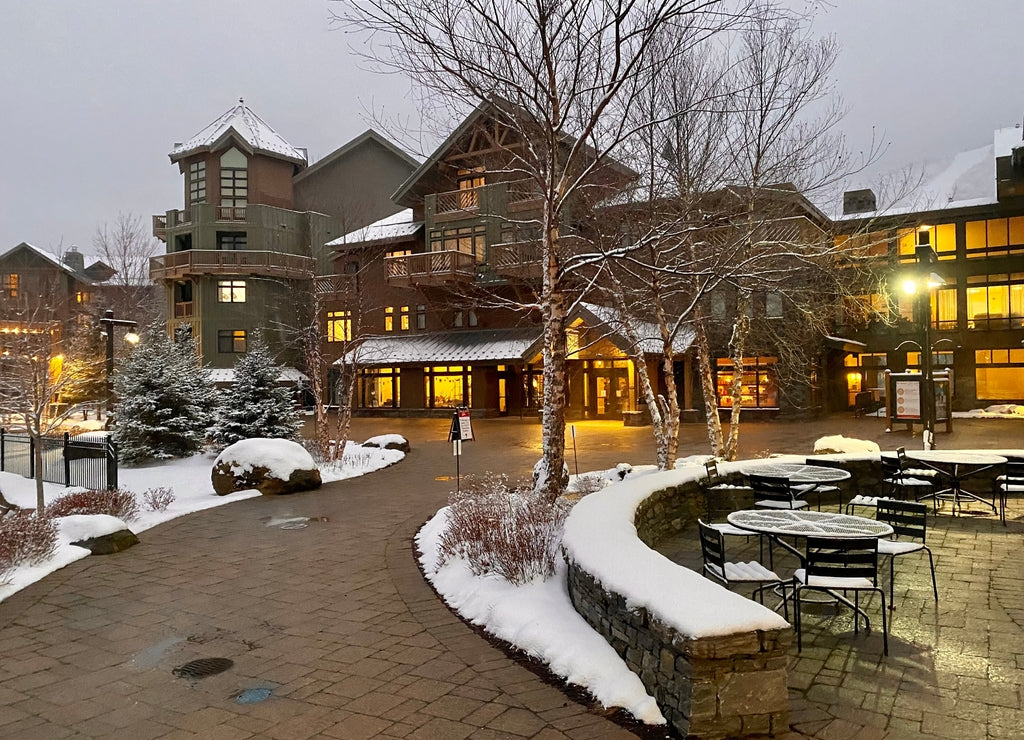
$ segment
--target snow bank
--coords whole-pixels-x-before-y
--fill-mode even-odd
[[[390,433],[392,434],[384,434],[375,436],[368,439],[363,443],[363,446],[374,446],[382,448],[389,444],[402,445],[408,444],[406,438],[399,434]]]
[[[758,603],[725,589],[695,572],[677,564],[643,544],[638,538],[634,522],[637,507],[654,492],[700,478],[700,470],[690,467],[683,470],[634,475],[582,499],[573,509],[566,522],[562,543],[567,556],[609,590],[624,596],[630,609],[645,608],[660,621],[684,635],[695,638],[761,630],[784,629],[790,625],[782,617]],[[718,468],[724,473],[737,471],[739,466],[722,464]]]
[[[464,559],[454,558],[438,567],[438,540],[447,522],[447,507],[440,510],[417,534],[416,539],[426,577],[449,605],[474,624],[483,626],[489,633],[514,645],[547,664],[552,671],[569,682],[584,688],[606,707],[623,707],[640,720],[649,724],[665,724],[665,720],[653,698],[648,695],[639,679],[604,639],[588,625],[572,607],[567,591],[565,562],[559,559],[555,574],[546,581],[538,579],[518,588],[501,578],[475,577]]]
[[[312,470],[317,468],[312,456],[298,443],[283,439],[253,438],[237,442],[224,449],[217,458],[214,464],[227,463],[233,473],[246,473],[257,467],[267,467],[269,476],[287,482],[295,470]]]
[[[56,518],[60,540],[70,543],[103,536],[131,528],[127,523],[116,517],[108,515],[71,515],[63,517]]]

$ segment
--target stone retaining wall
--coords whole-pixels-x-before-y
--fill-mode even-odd
[[[667,720],[685,737],[720,738],[784,733],[788,728],[788,702],[786,673],[787,651],[792,639],[792,629],[759,631],[693,639],[679,633],[656,620],[644,609],[630,609],[622,595],[608,592],[591,576],[570,560],[568,571],[568,590],[574,607],[594,629],[600,632],[639,677],[658,704]],[[651,494],[638,509],[634,521],[639,539],[649,546],[704,516],[707,506],[702,487],[695,480]],[[737,496],[750,494],[738,491]]]

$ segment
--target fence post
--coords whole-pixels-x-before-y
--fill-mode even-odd
[[[112,438],[108,436],[106,444],[107,482],[107,489],[118,489],[118,455],[116,445]]]
[[[30,478],[35,479],[36,472],[35,469],[35,456],[34,452],[35,446],[35,439],[30,433],[29,440],[29,458]]]
[[[5,428],[0,427],[0,472],[3,472],[5,469],[5,436],[6,432]]]
[[[63,450],[64,484],[66,487],[71,485],[70,482],[70,474],[71,470],[70,461],[68,453],[70,435],[69,432],[63,432]]]

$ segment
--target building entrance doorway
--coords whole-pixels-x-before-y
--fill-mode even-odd
[[[584,375],[585,397],[584,402],[585,410],[587,418],[604,419],[621,419],[622,412],[632,410],[633,404],[631,364],[630,360],[593,360],[585,362]]]

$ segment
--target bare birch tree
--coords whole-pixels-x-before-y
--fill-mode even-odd
[[[566,319],[570,302],[570,276],[574,267],[586,261],[562,240],[574,204],[599,198],[616,150],[637,131],[635,122],[625,115],[652,75],[660,73],[665,61],[696,41],[734,23],[746,4],[704,0],[596,3],[580,0],[545,3],[522,0],[485,0],[467,3],[456,0],[351,0],[339,18],[347,27],[369,32],[370,56],[385,67],[409,75],[430,105],[446,105],[463,113],[485,104],[499,123],[513,132],[519,146],[509,149],[507,172],[530,182],[542,202],[539,220],[543,275],[534,303],[522,306],[542,314],[544,379],[543,450],[536,486],[553,499],[559,492],[564,461],[566,390]],[[678,29],[668,43],[657,43],[670,26]]]

